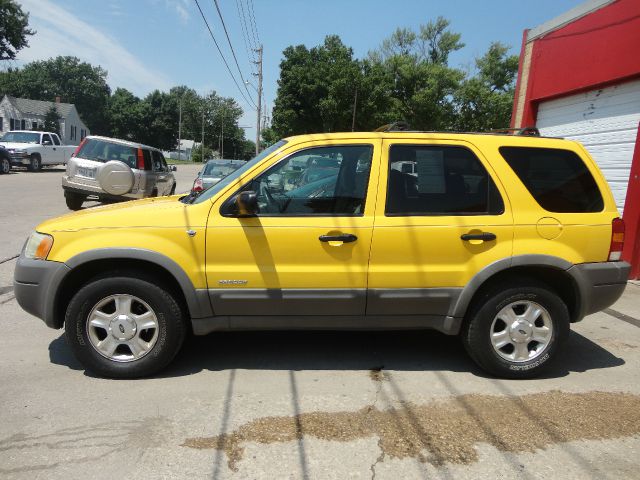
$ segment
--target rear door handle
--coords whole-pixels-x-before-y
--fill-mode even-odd
[[[338,242],[349,243],[353,242],[357,240],[357,236],[352,234],[343,234],[339,235],[321,235],[318,239],[322,242]]]
[[[487,241],[491,241],[496,240],[496,235],[492,233],[488,232],[482,232],[484,233],[476,234],[463,234],[460,238],[464,241],[478,240]]]

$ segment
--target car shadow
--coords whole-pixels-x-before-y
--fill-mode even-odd
[[[155,378],[181,377],[194,374],[204,370],[219,371],[230,369],[265,370],[357,370],[368,371],[381,368],[398,371],[445,371],[468,372],[480,377],[493,378],[478,368],[466,353],[458,337],[449,336],[433,331],[402,331],[398,332],[220,332],[201,337],[190,336],[174,361]],[[572,331],[566,344],[551,367],[540,378],[559,378],[573,373],[624,365],[625,361],[582,335]],[[49,349],[51,362],[76,370],[83,370],[82,365],[75,359],[62,335],[51,342]],[[85,375],[94,376],[88,370]]]

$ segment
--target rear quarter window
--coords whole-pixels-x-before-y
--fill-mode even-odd
[[[603,210],[604,206],[603,198],[595,180],[581,158],[573,151],[561,149],[521,147],[500,147],[499,152],[519,178],[539,205],[549,212],[562,213],[580,213],[599,212]]]

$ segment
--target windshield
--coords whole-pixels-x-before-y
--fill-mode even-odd
[[[18,143],[39,144],[40,140],[40,133],[22,132],[7,132],[0,140],[0,141],[5,142]]]
[[[97,139],[87,139],[83,144],[76,156],[82,159],[97,161],[104,163],[111,160],[115,160],[123,162],[132,168],[136,168],[137,150],[136,148],[116,143],[112,143]]]
[[[247,161],[243,166],[233,172],[211,187],[205,190],[193,199],[191,203],[200,203],[212,197],[240,177],[245,172],[279,149],[287,143],[286,140],[280,140],[263,151],[251,160]]]

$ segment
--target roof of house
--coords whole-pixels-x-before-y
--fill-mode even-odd
[[[33,100],[29,99],[12,97],[6,94],[7,99],[14,105],[14,107],[23,113],[38,115],[45,115],[52,105],[57,106],[57,111],[62,118],[66,118],[69,114],[74,105],[69,103],[59,103],[48,101]]]

